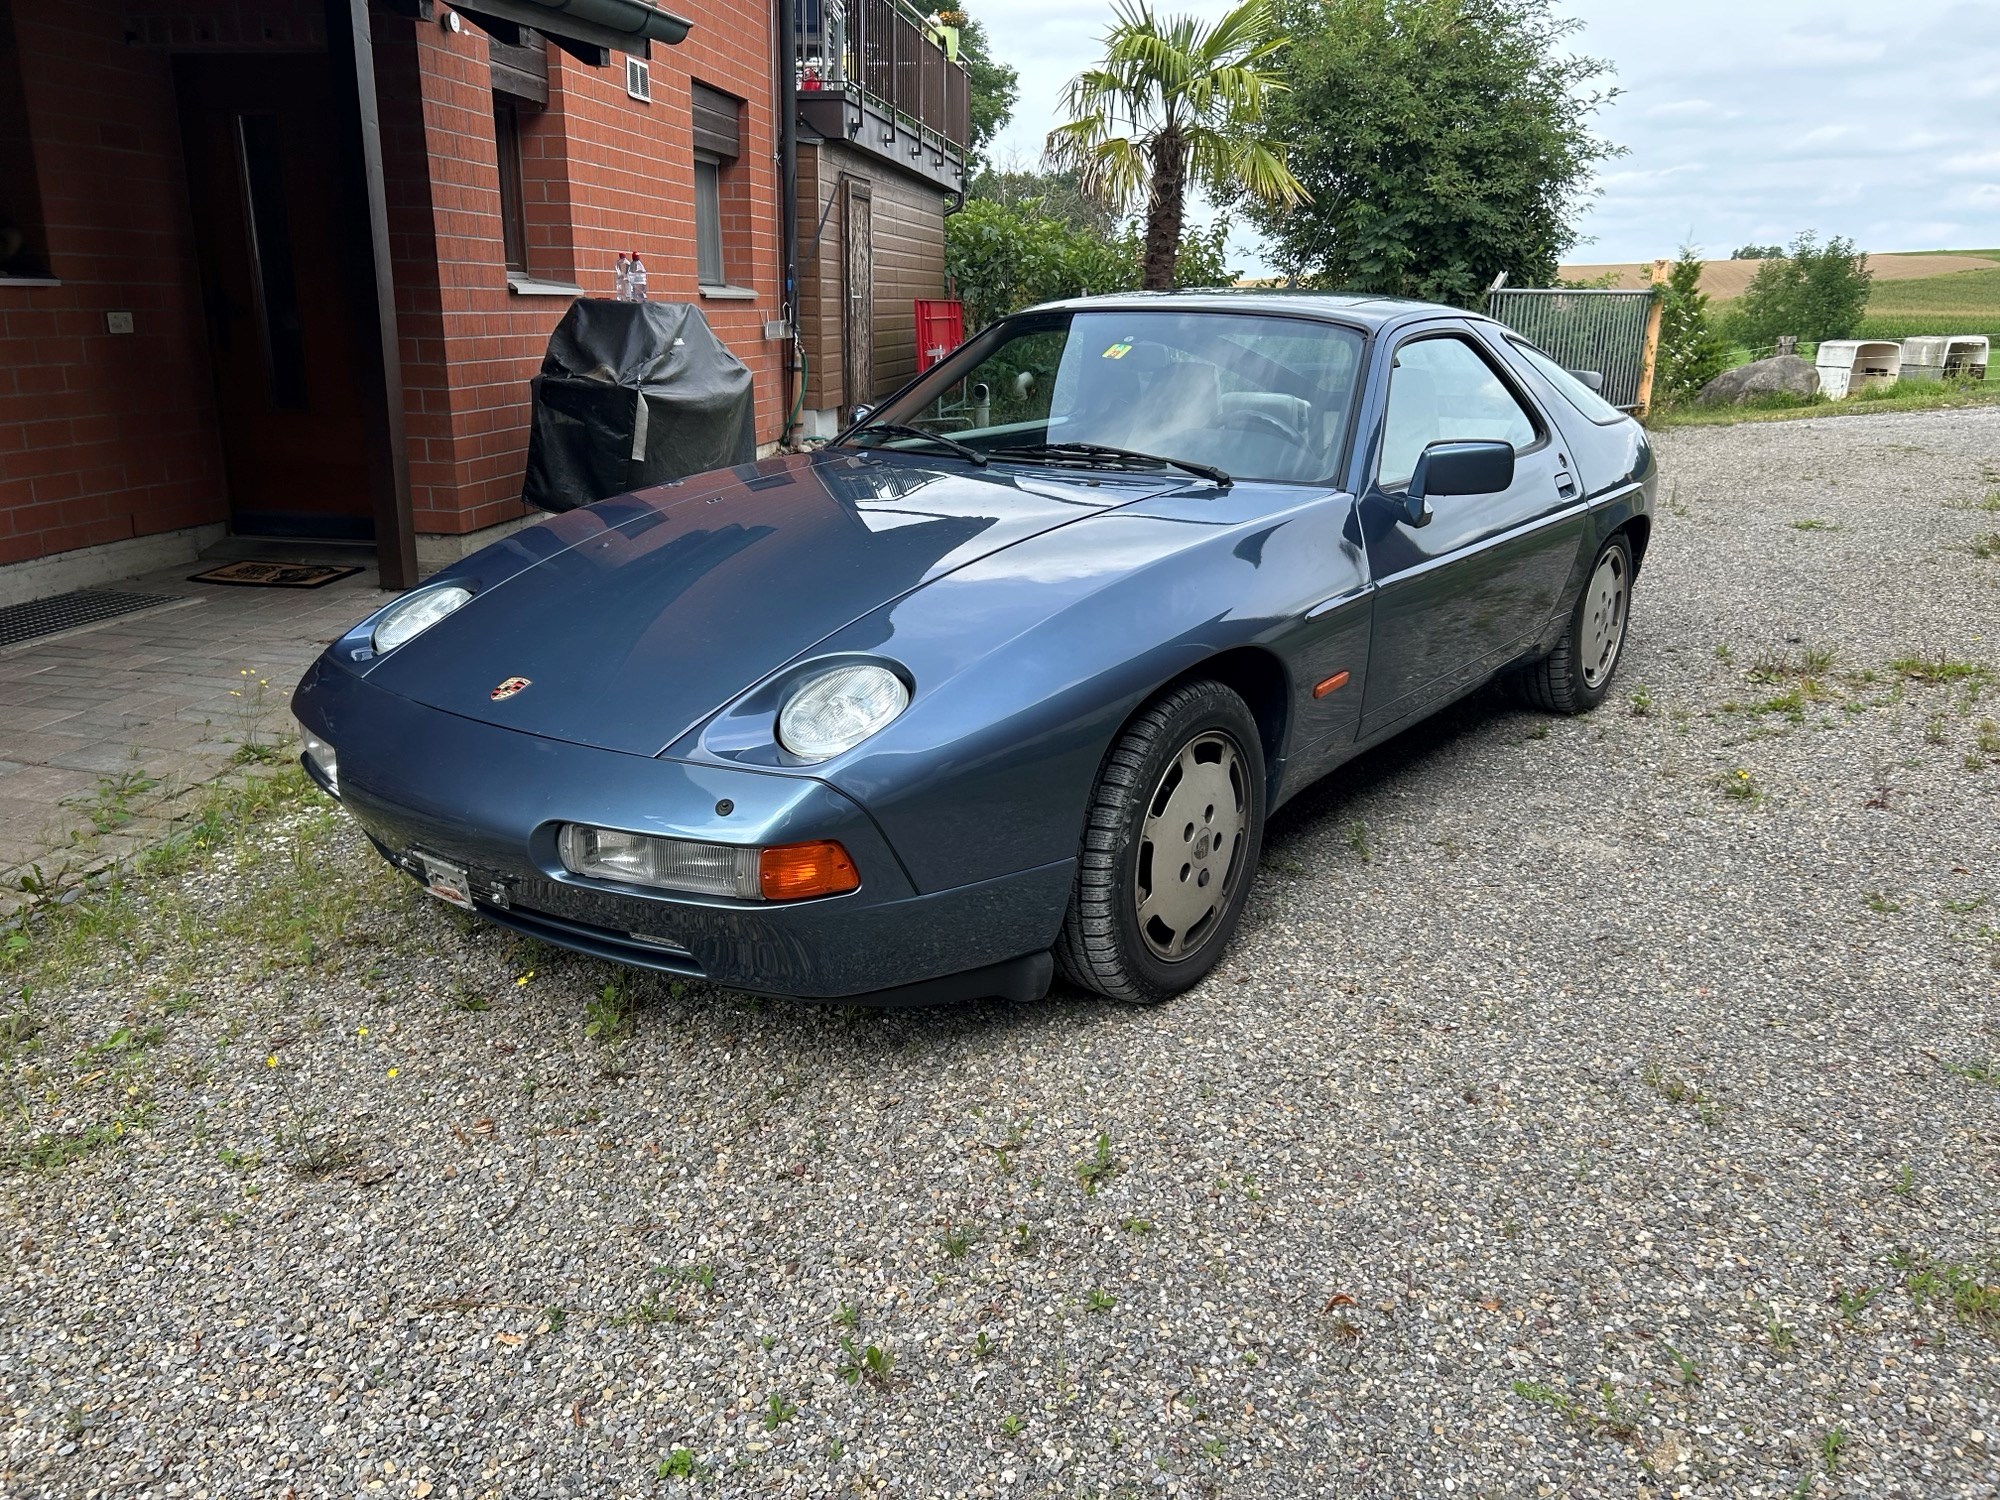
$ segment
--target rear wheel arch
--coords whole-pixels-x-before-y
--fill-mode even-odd
[[[1636,578],[1642,569],[1652,530],[1651,517],[1638,514],[1622,524],[1613,534],[1625,534],[1632,556],[1634,578]]]

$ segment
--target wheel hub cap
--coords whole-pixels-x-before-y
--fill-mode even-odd
[[[1179,961],[1204,942],[1233,894],[1249,804],[1243,757],[1233,738],[1219,731],[1208,731],[1192,739],[1166,768],[1149,801],[1141,831],[1134,892],[1139,928],[1150,950],[1162,959]]]
[[[1594,572],[1587,590],[1583,636],[1582,672],[1586,686],[1594,690],[1608,679],[1616,663],[1625,631],[1628,588],[1625,555],[1614,547],[1605,553]]]

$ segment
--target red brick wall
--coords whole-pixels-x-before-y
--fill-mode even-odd
[[[226,510],[170,63],[167,54],[125,45],[124,11],[66,0],[12,0],[21,77],[0,77],[0,88],[24,89],[55,288],[0,285],[0,565],[85,546],[225,519]],[[106,311],[131,311],[135,333],[107,334]]]
[[[697,302],[722,339],[754,372],[760,442],[780,435],[780,344],[764,341],[761,325],[779,315],[779,252],[770,73],[770,12],[762,3],[738,3],[704,10],[686,43],[653,49],[651,105],[626,97],[623,59],[596,70],[550,48],[550,104],[541,120],[529,119],[522,133],[531,273],[581,285],[589,296],[613,295],[617,254],[637,246],[647,265],[651,298]],[[482,33],[398,19],[377,12],[375,49],[383,111],[416,530],[431,533],[468,532],[522,514],[519,495],[526,454],[530,380],[567,299],[515,296],[506,290],[487,43]],[[696,289],[689,78],[693,77],[745,99],[734,278],[757,293],[756,301],[701,300]]]

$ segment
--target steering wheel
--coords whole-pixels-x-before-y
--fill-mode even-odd
[[[1223,431],[1237,431],[1268,437],[1277,437],[1293,448],[1304,447],[1304,435],[1269,412],[1246,408],[1230,414],[1221,425]]]

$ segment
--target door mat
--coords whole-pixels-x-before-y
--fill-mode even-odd
[[[364,571],[362,566],[287,562],[264,560],[240,560],[189,576],[191,581],[240,586],[303,589],[314,589]]]

